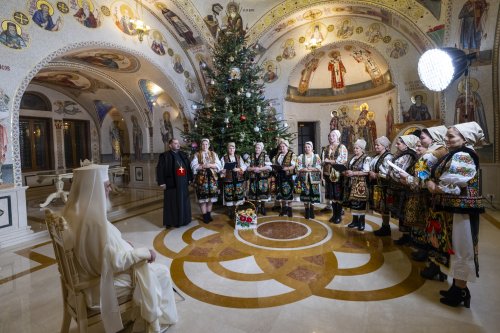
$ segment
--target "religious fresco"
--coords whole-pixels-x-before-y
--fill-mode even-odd
[[[6,94],[5,94],[4,90],[0,88],[0,104],[2,104],[6,106],[9,102],[10,101],[10,97]],[[3,112],[4,110],[2,109],[1,111]]]
[[[337,28],[336,33],[336,37],[339,39],[345,39],[349,38],[353,35],[356,24],[355,20],[350,18],[343,18],[336,26]]]
[[[137,57],[114,50],[108,50],[102,49],[104,50],[81,51],[83,52],[74,53],[63,57],[63,59],[83,63],[104,69],[109,70],[123,72],[136,72],[140,67],[140,63]]]
[[[100,100],[94,100],[94,105],[97,116],[100,126],[102,125],[104,119],[109,112],[115,108],[113,105],[107,102]]]
[[[188,48],[195,46],[199,44],[198,40],[190,26],[187,24],[187,20],[180,17],[176,11],[175,13],[172,9],[173,6],[169,6],[162,2],[156,2],[155,7],[159,10],[161,15],[176,32],[177,36],[181,38],[181,46]]]
[[[487,14],[489,6],[488,2],[484,0],[467,0],[462,7],[458,16],[459,21],[460,19],[460,24],[459,47],[464,50],[468,51],[470,53],[475,52],[479,54],[479,51],[481,47],[481,40],[487,37],[486,24]]]
[[[72,101],[66,101],[58,100],[53,103],[54,105],[54,112],[65,115],[74,115],[78,113],[81,113],[82,111],[81,107],[76,103]]]
[[[429,110],[428,95],[425,91],[414,91],[411,100],[411,104],[408,109],[402,112],[403,122],[417,122],[430,120],[433,118],[431,114],[432,110]],[[401,103],[402,107],[406,103]]]
[[[28,12],[30,15],[33,22],[39,27],[47,31],[51,31],[53,32],[61,30],[63,24],[62,15],[56,15],[54,7],[50,2],[43,0],[28,0]]]
[[[38,83],[43,83],[71,89],[80,90],[89,90],[92,85],[88,78],[78,73],[61,71],[44,71],[39,73],[33,78],[33,82]]]
[[[432,14],[436,19],[440,19],[441,11],[441,5],[442,1],[440,0],[415,0],[419,3],[432,13]]]
[[[175,53],[172,59],[172,65],[175,72],[179,74],[182,74],[184,71],[183,61],[180,55]]]
[[[187,92],[191,94],[193,94],[195,91],[195,83],[190,77],[186,77],[185,79],[184,86]]]
[[[384,24],[378,23],[373,23],[368,26],[366,33],[365,31],[366,41],[369,43],[377,43],[382,41],[387,34],[387,29]]]
[[[148,40],[152,50],[154,52],[158,55],[162,56],[166,54],[166,49],[168,49],[168,46],[166,40],[163,35],[159,30],[151,30],[148,36]]]
[[[144,79],[140,79],[138,83],[141,91],[148,107],[150,113],[153,113],[153,108],[158,98],[164,91],[163,89],[152,81]]]
[[[263,69],[264,69],[263,80],[266,83],[270,83],[274,82],[278,79],[279,75],[278,68],[277,64],[273,61],[271,60],[267,60],[269,61],[264,61],[262,65]]]
[[[19,50],[28,47],[30,40],[30,36],[22,31],[22,29],[20,25],[10,20],[1,20],[0,44],[1,44],[12,49]]]
[[[89,0],[69,0],[69,7],[76,12],[72,15],[79,23],[88,28],[96,28],[101,26],[101,19],[99,10],[96,6],[93,1]]]
[[[296,52],[295,50],[294,43],[295,43],[293,38],[288,38],[284,43],[282,47],[283,49],[282,54],[282,58],[287,60],[292,59],[296,56]]]
[[[408,44],[407,42],[403,40],[397,39],[392,42],[390,47],[387,48],[387,53],[390,57],[394,59],[398,59],[401,58],[407,54],[408,48]]]
[[[454,117],[454,124],[474,121],[478,123],[483,130],[485,136],[484,141],[487,145],[491,142],[489,136],[488,125],[486,117],[486,113],[481,96],[478,92],[480,85],[479,81],[474,78],[469,78],[468,85],[468,94],[466,95],[465,87],[468,81],[464,78],[458,83],[458,90],[459,94],[455,102],[455,106],[454,110],[456,110]]]
[[[136,32],[132,24],[131,20],[136,19],[136,14],[129,3],[125,1],[114,1],[112,4],[110,9],[113,14],[113,17],[115,25],[119,30],[128,35],[136,35]]]

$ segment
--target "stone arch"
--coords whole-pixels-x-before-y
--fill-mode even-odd
[[[13,164],[13,177],[15,186],[22,186],[22,179],[20,153],[19,136],[19,107],[23,95],[31,81],[39,71],[48,66],[50,61],[67,53],[72,50],[98,47],[102,47],[116,49],[138,56],[146,60],[160,72],[164,74],[167,81],[174,89],[176,98],[181,105],[187,106],[188,102],[182,93],[177,83],[169,77],[165,71],[155,63],[152,58],[141,52],[134,49],[110,42],[92,41],[86,42],[79,42],[66,45],[59,49],[52,52],[36,64],[31,70],[23,79],[17,88],[11,104],[10,115],[11,135],[13,150],[12,154]]]

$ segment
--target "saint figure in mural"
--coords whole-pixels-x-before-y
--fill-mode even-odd
[[[119,126],[119,121],[113,121],[113,122],[110,127],[110,133],[109,131],[111,143],[113,159],[116,161],[120,160],[122,152],[122,143],[121,132]]]
[[[328,69],[331,73],[331,87],[334,92],[341,89],[345,88],[345,84],[344,77],[346,73],[346,69],[341,59],[340,52],[334,51],[332,53],[333,59],[329,61]]]
[[[267,67],[267,70],[263,77],[264,82],[269,83],[273,82],[278,79],[278,76],[273,66],[273,64],[269,64]]]
[[[478,81],[471,78],[468,84],[469,89],[466,103],[466,96],[464,88],[464,84],[467,80],[463,79],[458,86],[460,94],[457,98],[455,105],[456,115],[455,113],[454,124],[469,122],[474,121],[480,125],[484,133],[484,143],[490,143],[487,123],[484,108],[481,97],[477,91],[479,87]]]
[[[0,34],[0,43],[11,48],[16,49],[20,49],[27,46],[26,42],[21,35],[21,28],[16,24],[11,21],[2,21],[2,31]]]
[[[398,40],[399,41],[395,41],[393,45],[393,49],[390,52],[390,57],[394,59],[397,59],[405,55],[406,55],[407,45],[402,42]]]
[[[354,147],[353,144],[355,141],[356,137],[354,129],[354,120],[351,119],[348,114],[348,107],[343,107],[345,108],[341,108],[341,112],[339,124],[340,124],[341,137],[340,141],[347,147],[349,151],[352,151]]]
[[[367,32],[366,31],[366,35],[368,38],[368,42],[371,43],[376,43],[383,39],[383,35],[381,31],[381,27],[379,23],[375,23],[371,24]]]
[[[100,24],[100,19],[99,14],[97,9],[94,9],[94,6],[90,0],[81,0],[81,6],[78,10],[74,15],[77,20],[86,27],[91,28],[97,28]]]
[[[351,24],[350,20],[347,19],[343,21],[342,24],[337,31],[337,37],[341,39],[346,39],[353,35],[354,26]]]
[[[331,113],[330,129],[330,133],[333,130],[339,130],[340,123],[338,112],[337,110],[333,110]]]
[[[301,94],[305,94],[308,90],[309,85],[312,74],[314,73],[317,68],[319,63],[319,59],[314,57],[307,62],[306,63],[303,70],[301,72],[301,78],[299,83],[298,92]]]
[[[403,113],[403,121],[406,122],[419,121],[430,120],[431,118],[427,105],[423,103],[423,96],[421,95],[415,95],[414,99],[414,103],[412,104],[407,112]]]
[[[168,9],[164,4],[160,3],[156,3],[157,8],[161,9],[162,14],[165,18],[174,28],[178,34],[180,36],[185,39],[186,43],[190,45],[197,45],[197,42],[193,35],[193,33],[189,26],[184,23],[176,13]]]
[[[170,113],[168,112],[164,112],[163,114],[163,118],[160,122],[160,131],[162,138],[163,143],[164,143],[166,147],[169,141],[169,140],[173,138],[173,129],[170,118]]]
[[[152,51],[159,55],[165,55],[165,49],[163,45],[163,37],[160,32],[156,31],[154,31],[153,34],[153,41],[151,47]]]
[[[377,138],[377,129],[375,119],[375,114],[373,111],[369,111],[367,115],[366,127],[367,131],[367,137],[364,139],[367,143],[367,147],[366,147],[368,151],[374,151],[375,149],[375,142]]]
[[[389,99],[388,102],[388,109],[387,113],[385,117],[386,121],[386,134],[385,136],[390,139],[391,138],[392,128],[394,124],[394,109],[392,103],[392,99]]]
[[[131,118],[133,125],[133,144],[135,159],[136,161],[140,161],[142,160],[142,156],[143,140],[142,130],[139,124],[138,119],[134,116],[131,117]]]
[[[481,39],[486,35],[485,28],[486,14],[489,4],[484,0],[467,0],[463,6],[459,14],[459,19],[461,20],[460,31],[460,47],[471,52],[479,52],[481,44]]]
[[[176,73],[182,74],[184,71],[183,65],[182,64],[180,55],[176,54],[174,57],[174,62],[173,67]]]
[[[292,39],[288,39],[285,44],[285,45],[284,49],[282,53],[282,57],[285,59],[291,59],[295,57],[296,53],[295,49],[294,48],[294,40]]]
[[[120,11],[121,17],[119,17],[118,11],[118,7],[119,6],[115,7],[115,14],[114,12],[115,20],[115,25],[123,32],[129,35],[135,35],[136,33],[131,21],[132,17],[131,16],[132,12],[131,8],[127,5],[123,3],[120,7]]]
[[[50,31],[58,31],[62,23],[60,15],[57,19],[55,23],[54,22],[52,16],[54,12],[53,8],[45,1],[37,1],[36,5],[37,9],[34,13],[32,17],[33,22],[43,29]]]
[[[242,18],[240,14],[239,6],[236,2],[232,1],[228,3],[227,8],[227,26],[226,31],[228,31],[231,33],[236,33],[242,36],[246,33],[244,31]]]
[[[186,91],[187,91],[192,94],[193,93],[195,92],[195,84],[193,80],[191,78],[187,77],[186,79],[185,77],[185,84]]]

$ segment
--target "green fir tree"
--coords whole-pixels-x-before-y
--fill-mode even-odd
[[[213,68],[203,64],[208,80],[208,94],[203,104],[196,104],[194,126],[189,132],[183,132],[183,137],[189,142],[199,144],[201,139],[206,137],[211,140],[211,145],[217,154],[221,156],[226,153],[226,143],[235,141],[238,154],[254,152],[254,142],[263,142],[267,151],[275,147],[277,138],[292,139],[292,134],[288,133],[288,127],[285,122],[276,120],[276,111],[263,96],[264,86],[262,79],[262,69],[256,63],[257,51],[252,47],[246,45],[246,38],[238,33],[225,31],[220,33],[217,43],[213,49]]]

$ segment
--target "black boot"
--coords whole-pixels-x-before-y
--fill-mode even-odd
[[[391,229],[389,224],[382,224],[381,228],[379,229],[374,231],[374,235],[377,236],[381,237],[386,236],[390,236],[391,234]]]
[[[342,220],[342,207],[341,203],[336,203],[335,210],[335,218],[333,223],[336,224],[340,224]]]
[[[293,217],[292,208],[293,207],[288,206],[287,209],[287,213],[288,217]]]
[[[410,234],[404,233],[402,237],[396,240],[394,240],[394,244],[397,245],[401,245],[399,246],[405,245],[409,243],[410,243],[411,239],[409,235]]]
[[[203,221],[206,225],[207,224],[210,222],[208,213],[204,213],[203,216]]]
[[[363,231],[365,228],[365,215],[360,215],[359,218],[358,230],[361,231]]]
[[[471,297],[470,292],[468,288],[463,288],[455,287],[449,291],[446,297],[440,299],[440,302],[446,305],[457,307],[463,302],[466,308],[470,308],[470,301]]]
[[[428,256],[428,251],[424,249],[419,249],[411,254],[411,256],[414,261],[423,262],[427,260]]]
[[[357,215],[353,215],[353,219],[351,223],[346,227],[351,228],[353,228],[358,227],[359,223],[359,216]]]
[[[279,214],[279,216],[283,216],[287,215],[287,207],[285,206],[281,206],[281,210]]]
[[[457,287],[455,285],[455,281],[453,278],[453,282],[451,286],[448,290],[440,290],[440,295],[446,297],[447,297],[447,295],[451,292],[452,292],[453,289]]]
[[[212,215],[211,217],[211,212],[207,212],[209,222],[212,222],[213,220]]]
[[[309,217],[312,219],[316,218],[315,217],[314,211],[314,207],[312,204],[309,209]]]
[[[330,219],[329,218],[329,222],[335,223],[336,218],[337,214],[336,216],[337,206],[338,205],[335,201],[333,204],[332,202],[332,215]]]
[[[305,219],[309,219],[310,217],[310,210],[307,206],[305,209],[305,216],[304,214]]]
[[[261,213],[264,217],[266,215],[266,211],[265,202],[261,202]]]
[[[233,206],[228,206],[228,215],[230,220],[234,220],[235,216],[235,207]]]
[[[272,207],[272,211],[279,212],[281,211],[281,206],[279,205],[275,205]]]
[[[439,266],[432,262],[431,262],[429,266],[424,269],[420,272],[421,277],[426,278],[424,279],[435,280],[444,281],[447,279],[447,275],[441,272]]]

